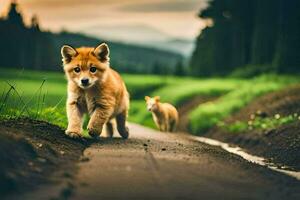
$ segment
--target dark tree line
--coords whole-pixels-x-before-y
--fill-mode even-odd
[[[206,10],[202,11],[199,15],[200,18],[208,18],[213,20],[213,26],[205,28],[197,39],[197,43],[190,62],[191,70],[192,74],[196,74],[202,76],[226,75],[237,69],[243,70],[244,67],[259,68],[264,68],[271,71],[281,73],[300,73],[300,10],[300,1],[296,0],[214,0]]]
[[[22,15],[16,3],[11,3],[9,11],[6,17],[0,19],[0,53],[1,57],[0,62],[0,67],[21,68],[43,70],[61,70],[61,62],[60,47],[64,44],[68,44],[75,47],[82,46],[95,46],[104,41],[80,34],[70,33],[65,31],[60,33],[53,33],[40,30],[37,16],[33,16],[30,25],[26,25],[24,24]],[[181,55],[165,51],[143,47],[141,47],[113,42],[108,42],[111,49],[111,65],[121,72],[134,73],[153,73],[155,66],[159,65],[158,73],[174,73],[175,67],[179,61],[183,59]]]
[[[47,67],[53,65],[56,61],[46,55],[53,55],[53,45],[51,41],[50,35],[46,33],[42,33],[39,28],[38,22],[36,17],[34,16],[29,27],[25,27],[21,13],[17,9],[17,4],[12,2],[10,9],[6,18],[1,20],[0,21],[0,40],[1,44],[0,47],[1,57],[0,62],[0,66],[7,67],[19,67],[30,66],[30,68],[36,69],[43,68],[47,69]],[[47,60],[47,62],[41,62]]]

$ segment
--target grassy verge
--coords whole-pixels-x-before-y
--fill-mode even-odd
[[[222,123],[222,120],[240,109],[259,96],[270,92],[275,91],[292,84],[299,83],[299,78],[292,76],[263,75],[256,78],[251,79],[234,90],[226,94],[217,100],[213,102],[206,103],[198,106],[195,110],[191,112],[189,116],[191,124],[191,129],[193,133],[203,133],[211,127],[218,124],[218,123]]]
[[[189,114],[191,133],[200,134],[215,125],[222,124],[222,120],[243,107],[257,97],[272,91],[278,90],[291,84],[300,83],[299,77],[289,76],[265,75],[250,79],[219,78],[209,79],[203,79],[155,76],[143,75],[130,75],[126,74],[122,76],[131,95],[131,106],[129,116],[129,121],[139,123],[151,127],[155,127],[151,115],[146,109],[144,99],[145,95],[153,96],[157,95],[161,96],[162,101],[166,101],[178,106],[196,96],[219,97],[217,101],[201,104]],[[67,123],[65,112],[66,88],[66,82],[63,73],[14,70],[0,69],[0,117],[4,118],[13,117],[27,117],[44,120],[65,128]]]
[[[281,116],[278,114],[272,117],[256,117],[247,121],[237,121],[232,124],[219,124],[220,127],[232,133],[239,133],[244,132],[248,130],[261,130],[265,131],[274,129],[279,127],[282,125],[291,123],[299,120],[299,117],[297,113],[286,116]]]
[[[161,96],[163,101],[167,101],[172,103],[177,106],[181,105],[185,101],[193,97],[198,96],[206,96],[210,97],[219,96],[223,95],[237,88],[239,85],[244,84],[245,80],[231,79],[181,79],[173,83],[152,92],[152,96],[157,95]]]
[[[180,78],[174,77],[169,79],[168,84],[163,86],[158,89],[154,90],[147,95],[154,96],[161,96],[161,100],[164,102],[169,102],[178,107],[183,103],[196,96],[214,97],[223,95],[237,88],[239,85],[244,84],[245,80],[231,79],[202,79],[184,78]],[[131,114],[129,118],[131,121],[151,127],[155,129],[155,125],[152,119],[152,115],[146,109],[144,99],[142,96],[140,100],[132,101],[131,104]]]
[[[6,69],[0,69],[0,118],[6,118],[27,117],[47,121],[65,128],[67,124],[67,120],[65,112],[66,90],[66,81],[63,73],[24,70]],[[130,75],[126,74],[122,75],[131,96],[131,100],[130,120],[136,122],[140,122],[140,116],[145,114],[150,116],[150,113],[143,112],[139,113],[137,112],[143,109],[144,111],[144,102],[142,101],[145,95],[147,95],[153,91],[172,83],[177,80],[171,77],[135,75]],[[148,125],[152,126],[151,122],[148,117]]]

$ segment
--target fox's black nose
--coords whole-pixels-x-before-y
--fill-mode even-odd
[[[89,83],[89,79],[85,78],[81,79],[82,86],[83,85],[88,85]]]

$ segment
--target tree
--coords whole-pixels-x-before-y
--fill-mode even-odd
[[[258,66],[271,66],[279,72],[288,73],[300,72],[300,61],[299,57],[300,45],[300,13],[298,9],[300,6],[300,1],[273,0],[272,2],[268,1],[254,0],[214,0],[206,10],[202,11],[199,15],[200,18],[208,18],[213,20],[215,26],[204,29],[197,39],[196,46],[190,61],[191,70],[193,74],[202,76],[225,75],[240,67],[249,66],[257,67]]]
[[[38,21],[38,17],[36,15],[33,15],[32,19],[31,17],[31,29],[33,29],[37,31],[40,31],[40,29]]]
[[[21,14],[18,10],[18,5],[16,1],[12,1],[10,5],[9,11],[7,17],[7,21],[11,24],[18,25],[16,26],[24,27],[24,24],[23,19]]]
[[[288,1],[280,0],[278,5],[279,9],[278,18],[277,41],[273,60],[273,64],[276,69],[281,73],[300,73],[300,58],[299,54],[300,50],[300,14],[299,9],[300,5],[300,1]]]
[[[174,75],[179,76],[184,76],[185,74],[184,66],[183,65],[182,60],[179,60],[175,66],[175,68]]]
[[[211,75],[224,75],[228,73],[238,66],[246,64],[249,59],[249,42],[252,36],[251,33],[252,28],[251,9],[253,6],[252,0],[238,1],[240,0],[223,0],[221,1],[213,1],[208,9],[199,14],[199,18],[207,18],[212,19],[214,23],[214,27],[208,27],[198,36],[195,50],[193,53],[190,64],[192,73],[195,74],[204,76]]]
[[[254,20],[255,26],[253,32],[253,37],[251,49],[251,64],[257,65],[270,64],[274,56],[274,51],[276,44],[278,33],[278,4],[279,0],[275,0],[271,3],[268,1],[255,1],[255,13]]]
[[[152,71],[152,73],[158,75],[162,74],[162,67],[160,63],[156,62],[153,64]]]

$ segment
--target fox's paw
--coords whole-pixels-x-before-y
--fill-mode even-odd
[[[124,129],[121,131],[120,130],[120,135],[121,135],[123,139],[127,139],[129,136],[129,128],[128,127],[124,127],[126,128]]]
[[[66,129],[65,134],[72,138],[82,138],[82,137],[81,133],[75,132],[76,131],[67,130]]]
[[[98,138],[100,136],[101,132],[100,132],[95,129],[89,129],[88,127],[88,134],[93,138]]]

